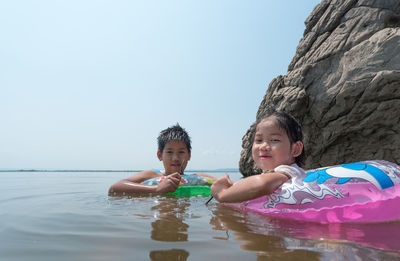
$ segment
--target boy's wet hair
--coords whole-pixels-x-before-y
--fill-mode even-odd
[[[259,116],[255,124],[256,129],[261,121],[273,115],[276,119],[279,127],[285,130],[291,144],[295,143],[295,142],[299,141],[303,142],[303,138],[302,129],[300,123],[293,117],[287,113],[276,109],[275,106],[268,106],[264,112]],[[303,145],[303,149],[301,154],[295,158],[296,164],[300,166],[304,166],[306,156],[305,153],[304,143]]]
[[[157,139],[158,141],[158,150],[162,153],[164,149],[167,142],[175,140],[184,142],[189,152],[191,151],[191,141],[189,136],[185,129],[183,128],[177,123],[177,124],[166,129],[161,131]]]

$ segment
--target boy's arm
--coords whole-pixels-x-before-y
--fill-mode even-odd
[[[278,172],[272,172],[270,173],[262,174],[248,177],[234,184],[233,185],[228,175],[217,179],[211,187],[211,192],[215,199],[221,202],[240,202],[257,198],[262,196],[271,194],[285,182],[290,179],[286,174]]]
[[[160,184],[156,185],[145,185],[140,183],[144,181],[151,178],[160,177],[157,173],[153,171],[144,171],[125,179],[121,180],[114,184],[109,188],[109,195],[113,196],[116,195],[126,195],[130,194],[151,193],[161,193],[174,192],[179,185],[180,179],[181,178],[179,173],[174,173],[170,175],[166,176],[166,177]]]

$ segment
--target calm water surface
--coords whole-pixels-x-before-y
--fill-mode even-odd
[[[107,196],[108,186],[120,179],[132,175],[132,173],[56,172],[2,172],[0,176],[0,260],[41,260],[211,260],[396,260],[400,260],[400,222],[368,225],[320,225],[279,220],[242,212],[218,205],[214,200],[207,207],[204,203],[208,198],[177,198],[169,197],[113,198]],[[209,173],[219,177],[225,173]],[[239,177],[239,173],[231,173],[231,176]]]

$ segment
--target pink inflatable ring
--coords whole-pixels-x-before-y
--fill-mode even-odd
[[[323,223],[339,223],[348,222],[361,223],[384,222],[400,220],[400,166],[386,161],[377,160],[356,163],[344,164],[307,171],[305,176],[297,177],[285,183],[271,195],[244,202],[224,205],[236,208],[245,211],[252,212],[267,216],[293,220]]]

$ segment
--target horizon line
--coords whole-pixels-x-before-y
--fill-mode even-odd
[[[124,170],[116,170],[108,169],[110,170],[82,169],[70,169],[72,170],[64,169],[0,169],[0,172],[140,172],[145,170],[128,170],[130,169]],[[185,170],[188,172],[224,172],[228,171],[239,172],[239,168],[221,168],[217,169],[191,169]]]

